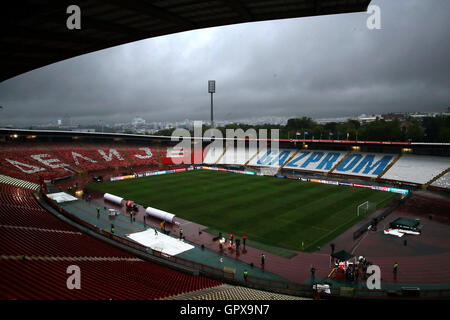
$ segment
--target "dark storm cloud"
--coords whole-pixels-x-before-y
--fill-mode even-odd
[[[0,104],[6,107],[1,112],[0,125],[46,122],[70,116],[75,122],[128,121],[135,116],[142,116],[148,121],[195,119],[209,119],[209,97],[207,91],[207,80],[214,79],[218,82],[215,98],[215,119],[239,119],[257,116],[302,116],[319,117],[350,116],[362,113],[378,113],[396,111],[442,111],[449,106],[450,71],[448,61],[450,54],[449,29],[450,0],[373,0],[372,4],[380,6],[382,30],[370,30],[366,27],[367,13],[359,13],[253,23],[200,30],[140,41],[67,60],[25,74],[0,84]]]

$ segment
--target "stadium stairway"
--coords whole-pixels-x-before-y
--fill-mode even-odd
[[[42,150],[40,151],[50,155],[52,159],[57,159],[59,158],[59,154],[54,150],[50,144],[42,144],[41,146]],[[78,174],[82,172],[79,170],[74,166],[66,162],[66,166],[64,166],[65,169],[70,172],[67,173],[71,174],[69,173]]]
[[[344,161],[354,152],[356,151],[351,150],[353,151],[349,151],[337,164],[333,166],[334,167],[325,174],[329,175],[327,174],[332,174],[336,169],[337,168],[338,168],[340,164]]]
[[[97,158],[85,148],[82,146],[78,145],[70,147],[65,145],[55,145],[53,148],[54,152],[67,163],[71,164],[73,168],[81,172],[85,171],[98,170],[103,170],[107,168],[101,164]],[[93,161],[86,160],[84,157],[91,159]]]
[[[255,151],[255,154],[249,158],[249,160],[244,163],[244,167],[247,167],[250,162],[256,157],[257,157],[260,151],[259,148],[256,153]]]
[[[134,162],[132,157],[130,156],[125,148],[120,147],[118,148],[117,148],[121,153],[124,157],[124,158],[130,165],[131,166],[136,166],[136,163]]]
[[[228,149],[228,147],[225,147],[223,152],[218,158],[214,164],[215,164],[215,165],[219,163],[220,161],[224,156]]]
[[[403,153],[399,153],[396,157],[376,178],[376,180],[381,179],[384,174],[401,158],[402,154]]]
[[[298,149],[298,151],[297,149],[291,157],[290,157],[278,168],[277,173],[280,173],[285,166],[300,152],[300,149]]]
[[[446,174],[450,172],[450,167],[448,168],[430,180],[426,183],[424,184],[423,188],[427,188],[433,183],[442,177]]]
[[[450,172],[448,172],[433,182],[429,187],[434,189],[435,188],[442,190],[450,190]]]
[[[157,157],[157,162],[159,167],[162,167],[163,166],[162,159],[162,155],[161,153],[163,148],[161,147],[158,148]]]

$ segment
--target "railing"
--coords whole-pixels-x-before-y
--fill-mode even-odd
[[[248,286],[258,289],[263,289],[274,292],[305,297],[312,297],[313,293],[312,285],[301,284],[293,282],[280,280],[276,280],[264,278],[248,275],[247,279],[244,283]]]
[[[182,265],[186,267],[192,268],[197,270],[203,274],[212,276],[217,278],[218,277],[221,279],[234,280],[235,278],[234,273],[226,270],[220,269],[189,260],[164,253],[153,249],[149,249],[150,253],[155,256],[162,258],[177,264]]]

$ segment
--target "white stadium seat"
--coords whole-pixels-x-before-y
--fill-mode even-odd
[[[247,149],[249,148],[227,148],[227,149],[224,155],[219,160],[218,164],[237,165],[243,165],[251,159],[251,158],[256,155],[257,149],[253,148]]]
[[[431,186],[439,187],[443,188],[450,189],[450,172],[447,173],[432,183]]]
[[[450,159],[446,157],[427,156],[415,155],[404,155],[381,177],[384,179],[395,180],[420,184],[425,184],[445,170],[450,167]]]

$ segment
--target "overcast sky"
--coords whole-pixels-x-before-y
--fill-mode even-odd
[[[241,24],[193,31],[144,40],[73,58],[35,70],[0,83],[0,126],[45,123],[66,117],[77,123],[123,122],[139,116],[149,121],[177,121],[185,119],[209,120],[210,99],[207,89],[207,81],[215,78],[217,92],[214,96],[215,119],[234,120],[260,116],[275,116],[325,118],[389,112],[418,111],[445,111],[450,105],[450,0],[372,0],[372,4],[381,7],[381,30],[368,30],[366,23],[369,13],[358,13]]]

